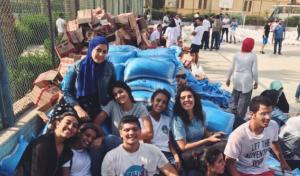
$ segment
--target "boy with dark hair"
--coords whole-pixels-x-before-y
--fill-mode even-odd
[[[158,169],[166,175],[169,176],[173,176],[178,175],[175,169],[169,162],[160,150],[160,149],[153,145],[139,142],[141,134],[141,126],[138,119],[134,116],[128,115],[123,117],[119,125],[119,129],[120,135],[124,142],[121,145],[107,153],[102,164],[102,172],[101,172],[103,176],[118,175],[154,175],[159,173]]]
[[[270,148],[271,148],[279,160],[281,165],[282,171],[291,169],[284,158],[278,142],[278,136],[279,128],[275,121],[271,120],[272,105],[271,101],[267,98],[262,96],[255,96],[251,101],[249,106],[250,114],[250,120],[240,126],[231,133],[228,140],[224,153],[226,156],[226,164],[231,176],[246,176],[244,175],[253,176],[270,176],[274,174],[268,167],[266,164]]]

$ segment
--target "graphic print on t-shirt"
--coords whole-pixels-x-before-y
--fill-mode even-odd
[[[124,176],[148,176],[148,172],[144,167],[144,165],[138,166],[140,165],[135,165],[131,166],[125,171]]]
[[[246,154],[245,157],[252,160],[252,166],[255,167],[259,167],[262,163],[264,160],[265,155],[266,155],[270,148],[270,139],[264,139],[266,140],[259,141],[251,145],[251,152]]]

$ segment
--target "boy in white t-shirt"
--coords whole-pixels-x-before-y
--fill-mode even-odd
[[[56,21],[56,26],[58,34],[58,36],[63,36],[63,35],[66,30],[66,21],[62,18],[65,16],[61,13],[60,12],[59,17]]]
[[[274,173],[268,167],[266,164],[270,148],[276,154],[277,158],[279,158],[282,170],[290,170],[289,166],[284,158],[278,142],[278,134],[279,128],[275,121],[271,121],[272,104],[267,97],[259,96],[255,96],[251,101],[249,106],[250,114],[250,120],[243,124],[233,131],[229,137],[224,153],[226,156],[226,164],[231,176],[253,176],[257,175],[262,176],[272,176]]]
[[[192,57],[192,61],[196,64],[198,63],[198,58],[199,58],[198,54],[200,49],[201,42],[205,29],[202,25],[203,19],[201,18],[197,18],[195,21],[196,26],[194,30],[191,34],[193,36],[192,40],[191,49],[190,53]]]
[[[120,123],[119,128],[120,135],[124,142],[121,145],[107,153],[102,164],[102,170],[101,174],[104,176],[135,175],[147,175],[151,176],[159,173],[158,169],[164,174],[170,176],[174,176],[178,175],[174,167],[169,163],[167,159],[159,149],[155,146],[151,144],[141,143],[139,141],[141,134],[141,126],[138,119],[134,116],[130,115],[123,117]]]

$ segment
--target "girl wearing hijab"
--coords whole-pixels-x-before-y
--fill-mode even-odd
[[[70,139],[76,135],[79,124],[78,118],[76,114],[69,113],[65,113],[60,116],[56,118],[51,121],[51,127],[46,134],[39,137],[30,142],[22,156],[14,174],[16,176],[53,176],[57,175],[61,172],[61,168],[63,164],[71,160],[73,154],[70,148]]]
[[[105,37],[97,36],[90,41],[88,51],[86,56],[84,59],[77,62],[72,66],[68,70],[63,81],[62,86],[64,101],[71,106],[82,120],[93,120],[96,116],[101,110],[101,106],[107,104],[111,97],[108,94],[108,90],[110,86],[115,80],[115,73],[114,68],[112,64],[106,60],[106,56],[108,52],[108,43]]]
[[[278,101],[276,105],[283,113],[289,113],[289,104],[283,91],[283,85],[280,81],[274,80],[276,81],[272,81],[270,85],[270,90],[275,90],[279,92],[279,96]]]
[[[233,87],[231,105],[231,111],[236,115],[234,127],[235,128],[244,122],[244,118],[247,111],[247,108],[250,101],[251,100],[252,90],[257,88],[258,84],[257,58],[256,54],[252,52],[254,45],[254,39],[250,38],[245,38],[242,44],[241,52],[236,53],[233,59],[232,65],[228,73],[226,84],[229,88],[231,76],[233,75]]]

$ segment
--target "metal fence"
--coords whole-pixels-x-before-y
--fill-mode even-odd
[[[55,68],[58,61],[52,48],[51,37],[51,30],[54,34],[55,28],[55,21],[58,17],[59,13],[65,14],[65,18],[68,20],[74,19],[78,9],[88,9],[98,7],[102,7],[106,9],[106,11],[115,15],[121,13],[132,11],[139,15],[143,13],[143,0],[62,0],[0,0],[0,38],[2,45],[0,49],[3,53],[3,59],[7,69],[10,89],[7,93],[11,95],[12,102],[16,102],[28,94],[32,88],[33,82],[39,74],[48,70]],[[0,119],[5,122],[0,112]],[[49,10],[48,2],[51,5]],[[0,129],[2,124],[0,120]],[[17,109],[21,107],[13,107]],[[50,13],[51,18],[48,17]],[[23,106],[21,104],[17,106]]]

